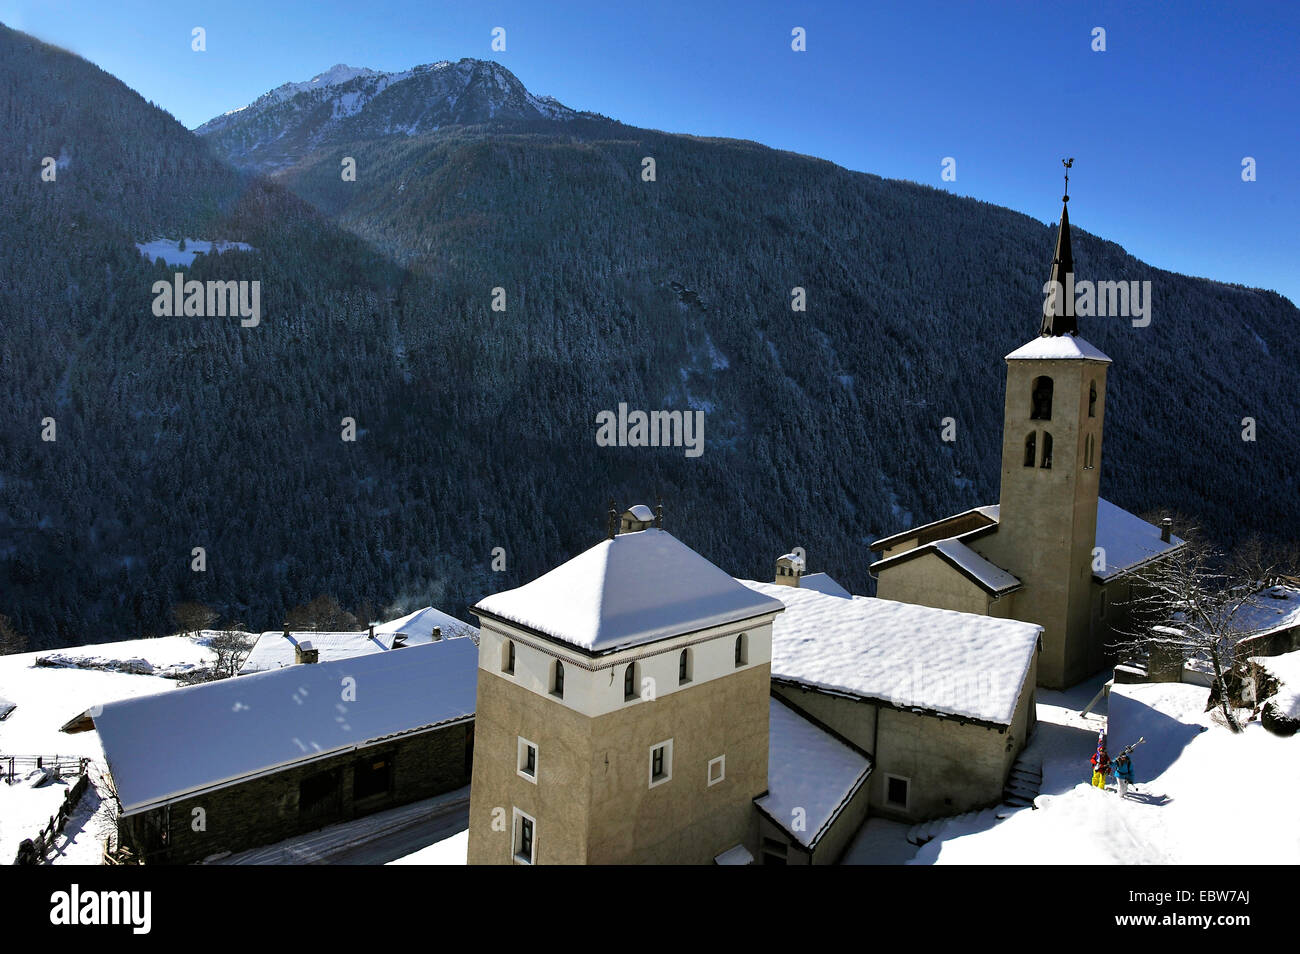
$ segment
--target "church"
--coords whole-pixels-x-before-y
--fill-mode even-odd
[[[1103,668],[1109,662],[1107,647],[1125,623],[1134,570],[1183,545],[1171,532],[1168,518],[1158,528],[1099,497],[1109,357],[1079,336],[1073,301],[1049,298],[1038,337],[1008,354],[999,501],[890,535],[870,545],[881,558],[871,565],[879,598],[1034,622],[1043,627],[1044,648],[1038,671],[1039,685],[1056,689],[1067,688]],[[1049,288],[1064,288],[1073,272],[1067,192],[1063,208]]]
[[[1033,769],[1019,760],[1036,723],[1036,686],[1066,687],[1103,667],[1107,637],[1127,601],[1131,571],[1183,542],[1098,497],[1108,357],[1079,336],[1071,305],[1046,315],[1037,338],[1008,355],[1000,500],[875,542],[877,597],[853,596],[824,574],[809,574],[802,550],[779,556],[771,584],[736,579],[663,530],[662,508],[610,509],[607,539],[525,585],[486,597],[471,609],[481,622],[468,855],[470,864],[820,864],[838,861],[869,815],[914,822],[1002,804],[1027,804],[1037,792]],[[1063,211],[1051,278],[1059,282],[1073,269],[1067,213]]]

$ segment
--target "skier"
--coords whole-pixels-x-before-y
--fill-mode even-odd
[[[1106,752],[1105,733],[1103,729],[1099,734],[1097,749],[1090,761],[1093,767],[1092,786],[1106,790],[1106,778],[1110,770],[1110,762]]]
[[[1115,761],[1114,772],[1117,782],[1118,792],[1121,798],[1126,795],[1129,785],[1134,782],[1134,770],[1132,762],[1127,752],[1122,752]]]

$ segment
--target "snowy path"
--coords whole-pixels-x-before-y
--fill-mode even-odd
[[[383,864],[412,854],[468,828],[469,787],[465,787],[436,797],[316,831],[272,845],[243,852],[210,863],[221,865],[298,864]]]

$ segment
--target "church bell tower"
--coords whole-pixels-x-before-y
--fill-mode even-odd
[[[1015,596],[1014,616],[1043,625],[1043,650],[1039,665],[1039,683],[1053,688],[1071,686],[1101,664],[1102,653],[1091,630],[1091,584],[1095,542],[1108,357],[1079,336],[1074,304],[1067,294],[1073,290],[1073,265],[1068,214],[1068,170],[1061,219],[1039,336],[1006,356],[1007,368],[998,531],[980,547],[992,562],[1012,570],[1025,585]]]

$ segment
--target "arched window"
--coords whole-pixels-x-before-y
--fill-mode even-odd
[[[631,701],[637,698],[637,665],[635,662],[628,664],[625,670],[624,683],[624,697],[625,701]]]
[[[1092,418],[1096,416],[1097,390],[1095,379],[1090,383],[1088,411],[1088,417]]]
[[[553,693],[562,699],[564,692],[564,668],[562,662],[557,660],[554,665]]]
[[[736,637],[734,656],[735,666],[738,668],[747,664],[747,634],[742,633]]]
[[[1052,466],[1052,451],[1053,447],[1052,438],[1050,432],[1043,431],[1043,449],[1041,465],[1041,469],[1050,469]]]
[[[513,674],[515,670],[515,646],[513,641],[507,640],[502,650],[502,672]]]
[[[1033,467],[1036,463],[1036,432],[1031,432],[1025,437],[1024,450],[1024,467]]]
[[[684,684],[691,681],[690,668],[690,649],[683,649],[680,654],[679,659],[679,685]]]
[[[1091,469],[1094,465],[1094,436],[1090,434],[1085,437],[1084,460],[1084,469]]]
[[[1050,377],[1040,376],[1034,379],[1032,387],[1032,403],[1031,420],[1050,420],[1052,415],[1053,381]]]

